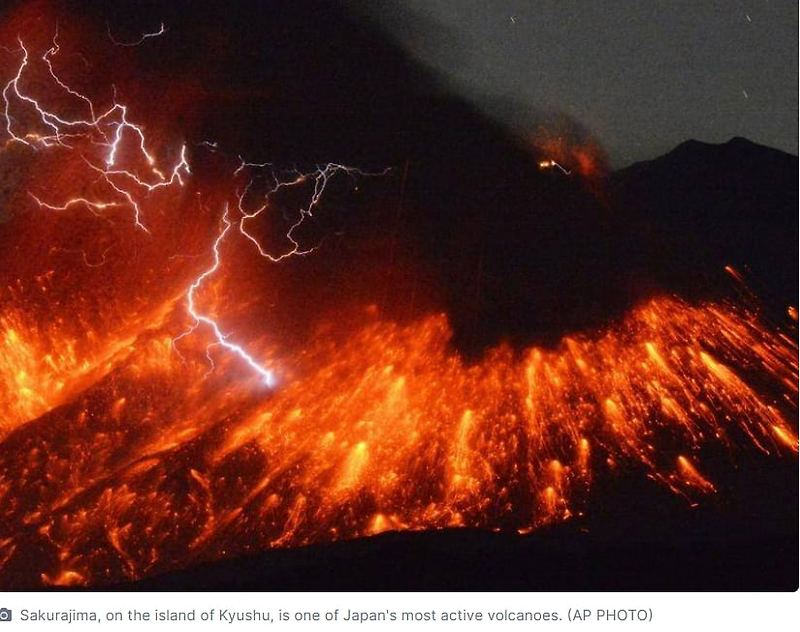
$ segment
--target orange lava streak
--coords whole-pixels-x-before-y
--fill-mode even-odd
[[[45,325],[35,323],[24,311],[8,310],[0,316],[0,416],[0,438],[20,424],[37,417],[63,402],[104,375],[132,351],[136,337],[142,329],[161,325],[170,305],[128,317],[120,327],[111,331],[99,332],[87,324],[58,316]],[[41,289],[47,291],[48,279],[41,279]]]
[[[504,346],[492,350],[479,363],[467,364],[450,349],[447,319],[437,315],[404,327],[369,316],[359,332],[334,344],[327,336],[316,339],[300,356],[288,359],[297,377],[266,399],[255,378],[225,358],[211,376],[201,360],[184,365],[168,350],[168,334],[148,334],[108,376],[64,408],[19,429],[0,451],[0,492],[4,497],[0,552],[9,558],[0,579],[13,582],[18,555],[40,560],[42,583],[99,583],[135,578],[197,560],[398,530],[465,526],[527,530],[574,515],[596,476],[609,476],[607,461],[650,477],[688,498],[716,490],[699,463],[706,447],[752,444],[767,453],[797,452],[796,432],[784,417],[797,403],[785,383],[796,380],[796,347],[745,312],[725,305],[692,305],[663,296],[634,309],[623,321],[597,336],[565,338],[556,349],[530,348],[520,356]]]
[[[66,216],[86,205],[110,222],[119,203],[146,214],[154,252],[138,273],[146,280],[132,293],[120,266],[87,288],[76,274],[65,292],[101,293],[97,302],[42,300],[36,310],[16,294],[0,320],[0,586],[103,584],[143,577],[196,562],[261,550],[372,535],[389,530],[417,530],[464,526],[524,532],[574,516],[599,477],[646,476],[688,498],[715,491],[713,470],[703,458],[708,451],[753,446],[767,456],[797,453],[797,430],[786,420],[797,411],[797,349],[793,336],[767,326],[747,310],[723,303],[694,305],[668,296],[653,298],[603,330],[565,337],[555,348],[533,347],[520,352],[501,345],[470,364],[451,348],[448,318],[436,314],[402,326],[368,308],[346,334],[320,333],[300,352],[259,344],[258,314],[239,321],[260,359],[278,358],[287,378],[274,392],[231,354],[214,354],[221,341],[202,330],[181,338],[179,355],[174,342],[186,325],[184,306],[175,302],[189,287],[164,262],[176,255],[190,259],[207,236],[179,216],[190,177],[186,151],[173,148],[172,168],[158,171],[141,128],[128,122],[120,105],[108,106],[119,117],[105,129],[90,111],[88,122],[59,124],[88,130],[82,141],[105,161],[75,161],[90,193],[99,186],[104,201],[75,196],[72,172],[54,159],[72,150],[53,115],[33,106],[18,68],[6,85],[11,99],[15,151],[55,148],[52,170],[41,169],[37,176],[60,196],[55,203],[36,204],[37,218]],[[214,280],[208,280],[227,316],[248,305],[235,299],[251,270],[226,268],[215,248]],[[587,178],[599,178],[602,171],[597,153],[558,143],[551,149]],[[24,108],[48,137],[23,134],[19,111]],[[34,222],[36,239],[48,239],[47,221]],[[36,245],[20,237],[22,257]],[[49,293],[49,281],[37,278],[38,292]],[[40,75],[50,57],[36,57]],[[239,237],[254,240],[240,222]],[[241,222],[257,217],[241,208]]]

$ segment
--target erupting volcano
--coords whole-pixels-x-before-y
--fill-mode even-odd
[[[0,585],[5,587],[102,586],[133,581],[211,561],[263,551],[370,537],[388,531],[422,531],[469,527],[520,534],[584,516],[587,498],[624,477],[645,477],[693,507],[720,493],[718,480],[745,455],[765,461],[797,459],[797,306],[780,317],[764,308],[737,267],[718,272],[731,289],[713,298],[682,297],[671,291],[652,291],[604,322],[524,345],[500,342],[466,354],[454,343],[449,310],[421,300],[418,311],[397,318],[379,290],[370,287],[347,294],[370,264],[336,273],[341,285],[309,277],[349,234],[331,235],[324,219],[349,210],[365,189],[401,182],[404,165],[360,166],[327,162],[302,168],[229,153],[221,140],[178,137],[172,109],[147,108],[149,92],[128,77],[119,88],[101,85],[69,29],[16,30],[30,22],[19,18],[2,31],[2,166],[0,335]],[[588,152],[568,151],[553,141],[549,156],[531,163],[547,171],[554,165],[602,186]],[[150,45],[166,32],[163,27],[136,39],[107,38],[111,50]]]

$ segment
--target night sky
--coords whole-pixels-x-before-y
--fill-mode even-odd
[[[618,0],[613,2],[502,0],[400,0],[401,10],[372,9],[373,13],[393,30],[413,53],[448,77],[460,91],[481,104],[494,115],[517,125],[534,125],[545,113],[566,115],[594,134],[607,149],[614,167],[660,155],[688,138],[721,143],[737,135],[796,154],[798,142],[798,3],[794,0],[674,0],[669,2]],[[404,9],[414,16],[398,16]]]

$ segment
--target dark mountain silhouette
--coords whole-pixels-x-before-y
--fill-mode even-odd
[[[289,2],[141,2],[134,5],[116,0],[59,0],[62,13],[80,18],[96,34],[84,42],[88,53],[142,112],[170,114],[169,129],[195,143],[213,139],[228,154],[283,165],[305,165],[333,161],[375,170],[392,167],[390,176],[364,182],[357,202],[332,203],[318,215],[319,233],[329,236],[321,256],[296,268],[305,283],[318,284],[318,312],[340,307],[341,297],[380,302],[388,314],[399,319],[436,306],[449,312],[460,348],[475,353],[503,338],[518,343],[560,338],[564,333],[599,326],[651,292],[676,290],[700,296],[719,291],[719,273],[726,264],[750,270],[769,295],[781,302],[791,301],[796,287],[797,158],[738,139],[720,146],[689,141],[660,159],[635,165],[593,182],[537,167],[540,160],[552,157],[483,114],[408,55],[376,23],[353,11],[353,3],[312,0]],[[112,46],[106,30],[129,42],[163,22],[168,32],[140,47]],[[381,11],[402,12],[397,3],[386,3]],[[287,306],[295,327],[298,312]],[[327,299],[326,288],[339,288]]]
[[[592,183],[537,166],[549,154],[528,144],[439,83],[432,73],[418,65],[373,23],[353,14],[344,3],[304,0],[268,3],[259,0],[207,3],[185,0],[128,3],[117,0],[64,1],[68,10],[93,24],[104,37],[106,21],[120,38],[147,31],[162,21],[170,28],[166,36],[127,50],[130,77],[119,82],[143,108],[182,97],[178,126],[190,141],[215,140],[228,153],[281,164],[346,163],[369,169],[394,168],[390,177],[366,180],[356,203],[333,197],[320,217],[320,233],[331,235],[320,254],[286,271],[286,286],[302,279],[307,294],[315,297],[315,310],[295,309],[308,297],[282,293],[292,325],[339,305],[343,297],[378,301],[389,316],[401,319],[438,306],[449,313],[460,349],[474,354],[503,338],[518,344],[557,339],[569,332],[591,330],[651,293],[676,292],[699,299],[728,293],[723,266],[749,271],[760,297],[780,308],[797,303],[797,158],[738,138],[717,146],[690,140],[661,158],[631,166]],[[766,466],[761,460],[724,484],[733,500],[697,512],[661,491],[656,503],[652,489],[616,482],[617,495],[599,493],[590,522],[573,522],[524,538],[460,530],[423,534],[388,534],[372,539],[222,561],[136,584],[142,589],[233,588],[445,589],[456,588],[634,589],[797,589],[797,495],[795,462]]]
[[[630,226],[628,240],[632,260],[652,279],[665,285],[697,290],[698,279],[729,265],[749,274],[764,299],[776,300],[784,306],[797,302],[798,158],[738,137],[719,145],[687,140],[663,157],[633,165],[614,174],[610,180],[610,188],[620,220]]]
[[[797,590],[797,488],[785,482],[797,480],[794,462],[771,463],[738,455],[745,460],[721,486],[718,496],[695,508],[652,483],[628,479],[602,482],[590,501],[585,516],[520,538],[517,534],[459,530],[424,533],[391,533],[366,539],[284,551],[269,551],[245,558],[214,562],[129,585],[124,589],[159,590],[304,590]],[[608,233],[627,274],[620,274],[631,297],[655,291],[674,291],[709,299],[729,292],[721,268],[729,263],[749,272],[767,307],[784,308],[787,303],[796,304],[797,254],[797,158],[737,137],[719,146],[689,140],[660,158],[630,166],[609,176]],[[594,279],[608,279],[608,271],[601,264]]]
[[[212,139],[233,156],[286,165],[333,161],[375,170],[392,166],[391,176],[363,183],[358,203],[349,200],[318,215],[320,233],[330,236],[321,257],[297,267],[305,283],[317,284],[317,312],[338,308],[344,294],[355,300],[378,300],[388,315],[400,318],[436,307],[449,312],[460,348],[471,354],[503,338],[518,343],[560,338],[564,333],[599,326],[651,292],[677,290],[702,296],[717,291],[723,265],[748,268],[783,303],[795,285],[797,158],[737,139],[720,147],[689,141],[661,159],[636,165],[590,183],[537,165],[551,156],[484,115],[409,56],[377,24],[352,10],[353,4],[318,0],[265,3],[252,0],[236,2],[144,2],[133,5],[115,0],[63,1],[68,10],[88,16],[107,44],[106,24],[122,39],[132,39],[163,21],[169,31],[145,46],[121,49],[128,62],[114,67],[122,91],[136,95],[147,112],[154,102],[183,104],[171,125],[194,142]],[[381,11],[402,12],[399,5],[388,2]],[[572,123],[562,117],[563,137]],[[297,329],[297,311],[287,306]],[[339,288],[326,298],[327,288]]]
[[[178,132],[193,141],[215,140],[229,155],[286,165],[333,161],[371,169],[394,168],[390,177],[363,184],[362,203],[319,214],[323,234],[347,233],[333,255],[318,257],[317,269],[303,268],[303,275],[321,279],[320,310],[324,310],[324,288],[335,284],[329,277],[339,269],[363,271],[364,296],[380,287],[388,313],[402,319],[412,302],[420,308],[436,305],[451,313],[459,344],[470,352],[502,338],[525,341],[598,322],[629,302],[620,275],[624,272],[607,210],[581,182],[539,170],[537,161],[547,157],[442,85],[434,74],[417,63],[373,22],[352,13],[347,3],[306,0],[269,3],[247,0],[231,5],[221,2],[124,3],[110,0],[64,1],[73,14],[80,8],[105,40],[106,21],[120,39],[132,40],[164,21],[168,32],[137,48],[112,48],[112,54],[129,56],[112,70],[121,93],[135,95],[143,111],[151,111],[153,103],[183,102],[176,115]],[[400,10],[390,2],[387,10]]]

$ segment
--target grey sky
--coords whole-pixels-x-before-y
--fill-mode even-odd
[[[455,0],[401,0],[402,5],[426,20],[441,26],[442,41],[436,43],[437,28],[422,36],[395,23],[396,31],[412,52],[444,74],[468,96],[487,105],[498,100],[512,100],[518,107],[560,112],[578,120],[603,143],[616,166],[656,156],[689,137],[719,143],[737,135],[796,154],[798,142],[798,3],[794,0],[593,1]],[[384,22],[393,25],[392,15],[383,15]]]

